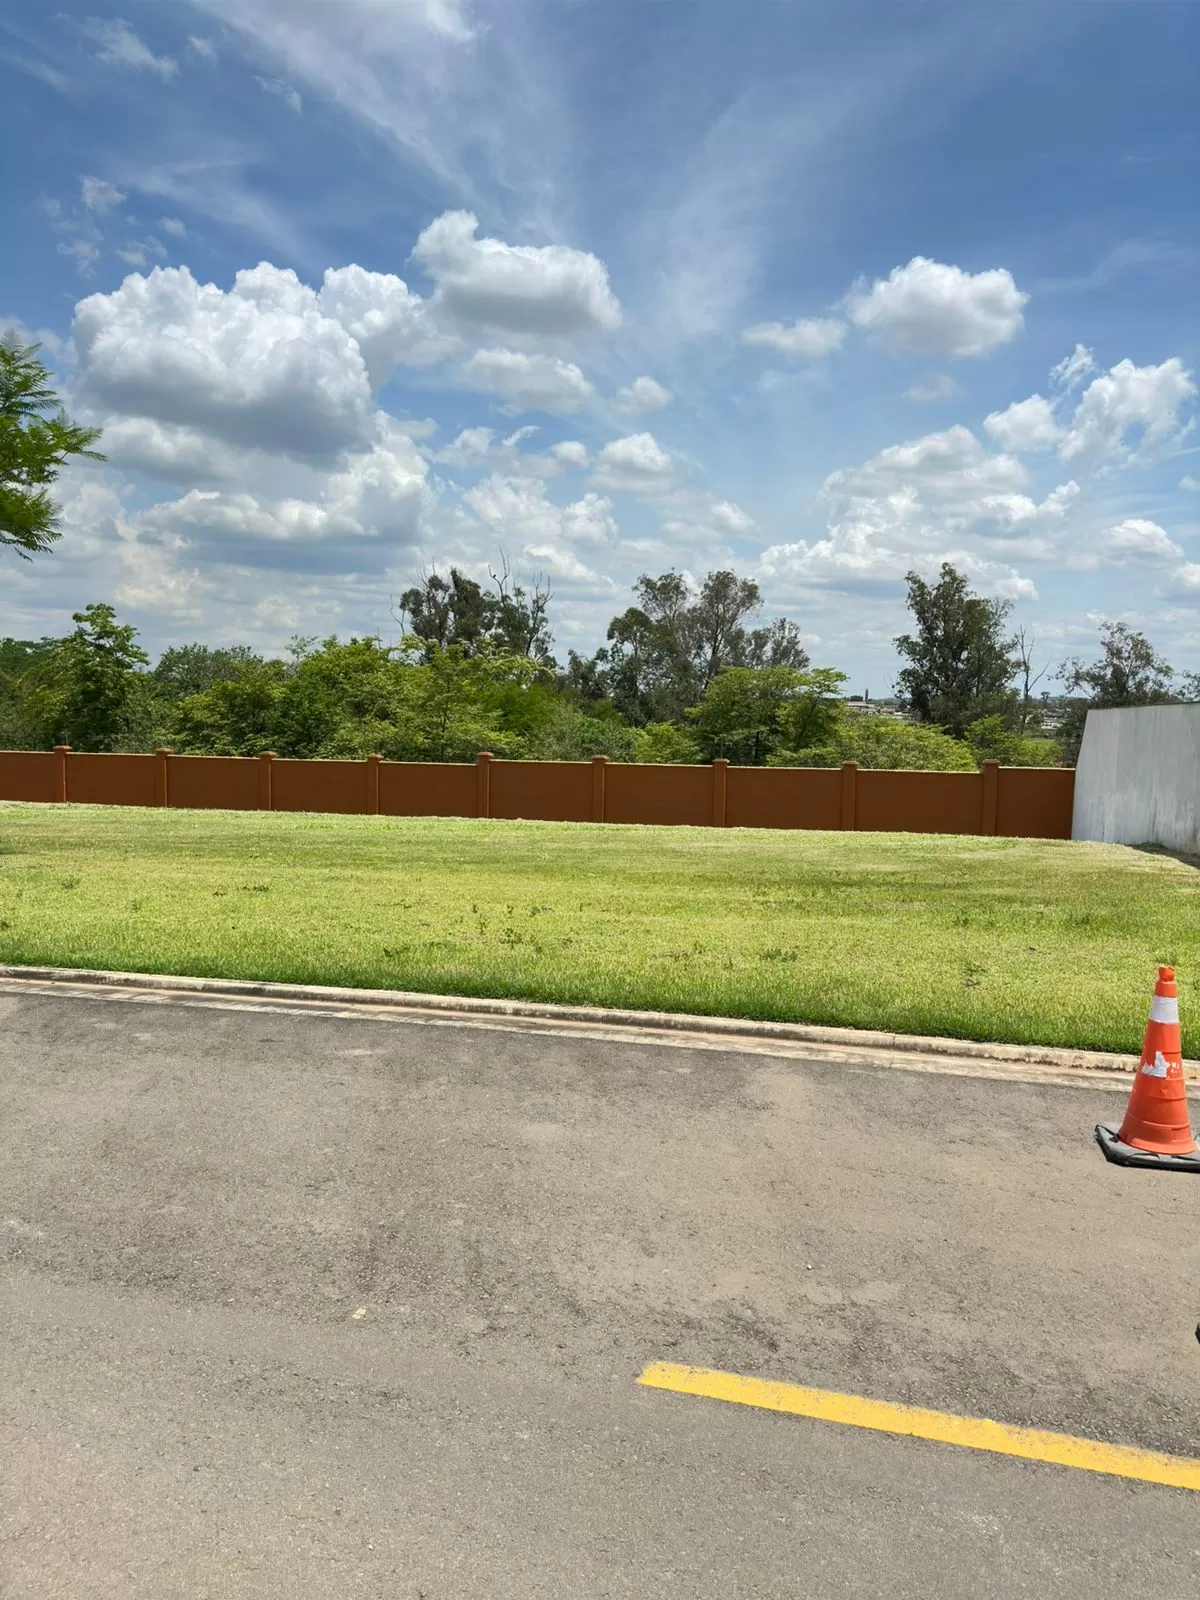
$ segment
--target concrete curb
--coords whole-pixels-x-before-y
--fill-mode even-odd
[[[905,1035],[876,1031],[676,1013],[632,1011],[535,1002],[310,985],[0,964],[0,978],[253,998],[309,1001],[364,1006],[387,1006],[468,1016],[495,1016],[719,1036],[766,1039],[876,1051],[1084,1071],[1128,1074],[1135,1064],[1132,1056],[1052,1047],[1012,1045],[949,1038]],[[1184,1065],[1188,1078],[1200,1079],[1200,1063],[1188,1061]]]

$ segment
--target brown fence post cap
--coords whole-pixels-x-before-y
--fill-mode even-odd
[[[55,753],[69,753],[72,747],[65,744],[60,744],[53,747]]]

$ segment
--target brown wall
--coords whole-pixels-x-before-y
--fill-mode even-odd
[[[442,763],[382,763],[379,773],[380,813],[388,815],[413,816],[477,816],[477,769],[474,765]]]
[[[714,778],[712,767],[606,764],[604,820],[608,822],[705,826],[712,825]]]
[[[271,764],[271,810],[334,813],[364,813],[368,811],[367,781],[368,765],[360,761],[342,761],[275,759]]]
[[[838,769],[771,769],[730,767],[728,775],[726,825],[738,827],[837,829],[841,827],[842,772]]]
[[[494,818],[588,821],[592,819],[593,768],[591,763],[497,761],[490,765],[490,815]]]
[[[214,808],[246,810],[259,808],[259,761],[252,758],[175,756],[168,757],[168,805],[181,808]]]
[[[148,756],[71,753],[61,747],[52,753],[0,752],[0,800],[403,815],[512,818],[652,824],[972,834],[1070,838],[1074,773],[1066,769],[1001,769],[989,761],[980,774],[860,770],[851,762],[838,769],[734,769],[722,760],[707,766],[620,765],[598,757],[587,763],[497,761],[484,753],[472,764],[290,760],[266,754],[256,759],[176,756],[164,750]]]
[[[67,759],[67,800],[74,803],[132,806],[154,806],[160,803],[158,790],[160,761],[155,755],[72,754]]]
[[[61,798],[56,786],[59,770],[59,756],[44,752],[2,752],[0,756],[0,799],[29,802],[51,802]]]
[[[996,832],[1000,835],[1051,838],[1071,838],[1075,773],[1073,769],[1001,768],[1000,772]]]
[[[862,831],[892,831],[967,834],[982,833],[982,776],[978,773],[908,772],[860,770],[857,774],[856,828]]]

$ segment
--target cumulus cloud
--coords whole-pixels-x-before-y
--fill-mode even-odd
[[[600,450],[595,459],[591,482],[601,488],[651,497],[662,494],[672,486],[675,468],[674,459],[649,432],[643,432],[611,441]]]
[[[1046,450],[1054,447],[1063,438],[1065,430],[1057,421],[1052,403],[1038,393],[1022,401],[1016,402],[1001,412],[990,413],[986,418],[984,425],[987,432],[1002,448],[1020,453]]]
[[[426,494],[426,465],[408,434],[381,421],[373,446],[327,477],[317,498],[274,498],[245,491],[191,490],[180,499],[152,506],[131,519],[143,536],[174,538],[181,553],[199,562],[233,562],[245,566],[337,573],[381,571],[391,564],[399,548],[413,544],[418,537]]]
[[[170,217],[164,217],[159,219],[157,226],[160,231],[172,236],[181,238],[186,236],[187,231],[185,223],[181,219]]]
[[[463,364],[460,375],[468,386],[506,397],[511,411],[536,410],[559,414],[573,413],[594,396],[595,391],[577,365],[543,354],[500,349],[480,349]]]
[[[766,348],[793,359],[817,360],[839,349],[844,341],[847,326],[838,319],[823,318],[819,319],[801,319],[789,324],[776,321],[759,324],[746,328],[742,334],[742,342],[748,345]]]
[[[231,481],[243,475],[247,468],[249,452],[194,428],[161,422],[149,417],[116,417],[106,424],[103,435],[104,454],[114,466],[172,484],[187,484]]]
[[[1155,366],[1138,367],[1127,358],[1091,382],[1084,391],[1058,451],[1063,461],[1106,456],[1129,462],[1146,461],[1175,446],[1189,425],[1181,419],[1181,412],[1197,394],[1196,384],[1177,356]]]
[[[1023,327],[1023,308],[1029,297],[1018,289],[1008,269],[999,268],[972,274],[960,268],[918,256],[903,267],[894,268],[887,279],[857,285],[846,298],[846,309],[852,323],[864,331],[878,333],[891,346],[918,354],[957,357],[979,356],[1016,337]]]
[[[629,414],[643,413],[663,409],[669,405],[673,398],[673,393],[650,376],[639,376],[629,385],[617,391],[614,398],[617,408]]]
[[[422,367],[437,363],[456,349],[456,342],[437,330],[431,321],[425,301],[410,290],[404,281],[395,275],[369,271],[356,264],[326,271],[317,302],[322,313],[338,322],[352,336],[361,351],[372,385],[379,388],[399,365]]]
[[[82,24],[83,33],[98,46],[95,57],[104,64],[124,70],[147,71],[166,81],[176,77],[179,65],[172,57],[156,57],[127,21],[118,18],[109,20],[90,18]]]
[[[1144,518],[1132,518],[1124,520],[1108,529],[1097,543],[1096,549],[1102,559],[1120,565],[1143,562],[1166,562],[1180,559],[1184,552],[1157,523]]]
[[[726,500],[712,504],[709,510],[709,517],[716,527],[729,534],[743,536],[753,531],[756,526],[754,519],[735,503]]]
[[[1050,380],[1056,387],[1068,392],[1077,387],[1080,382],[1091,373],[1097,370],[1093,352],[1078,342],[1072,353],[1054,366],[1050,372]]]
[[[1013,455],[990,453],[968,429],[958,426],[883,450],[860,466],[831,473],[820,494],[830,510],[826,538],[771,547],[762,557],[764,576],[849,590],[898,582],[908,569],[932,570],[941,560],[951,560],[988,591],[1009,597],[1033,597],[1034,585],[998,556],[1020,555],[1043,560],[1054,552],[1048,536],[1061,527],[1080,490],[1074,482],[1062,483],[1039,503],[1028,495],[1028,472]]]
[[[576,468],[584,468],[588,465],[589,455],[586,445],[579,441],[569,440],[557,443],[551,447],[551,455],[565,467]]]
[[[146,277],[132,273],[115,292],[89,296],[76,306],[75,338],[79,359],[78,391],[94,409],[193,428],[230,443],[330,462],[342,449],[365,442],[373,414],[369,379],[357,342],[340,322],[322,312],[315,294],[291,272],[266,265],[238,273],[230,292],[196,282],[187,268],[157,268]]]
[[[549,500],[543,482],[496,474],[464,493],[463,502],[496,538],[508,541],[520,540],[530,545],[560,547],[565,544],[589,547],[604,547],[613,545],[620,535],[610,500],[592,492],[561,507]]]
[[[1180,481],[1179,488],[1187,492],[1200,492],[1200,480],[1189,474],[1186,474]]]
[[[412,253],[437,285],[433,301],[437,312],[459,325],[543,339],[614,330],[621,322],[620,307],[610,288],[606,266],[593,254],[563,246],[514,246],[490,237],[477,238],[478,218],[468,211],[451,211],[440,216],[422,232]]]

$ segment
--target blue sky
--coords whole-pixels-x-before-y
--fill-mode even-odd
[[[54,554],[0,568],[0,633],[58,632],[87,601],[110,599],[155,648],[196,638],[281,649],[293,633],[395,632],[390,602],[420,571],[455,563],[481,576],[503,548],[517,572],[550,579],[558,650],[595,648],[639,572],[732,566],[759,579],[770,613],[796,617],[815,657],[882,694],[897,668],[890,640],[905,625],[903,573],[953,559],[982,591],[1008,597],[1046,662],[1093,650],[1099,621],[1125,617],[1182,669],[1200,668],[1200,431],[1196,427],[1200,7],[1190,3],[923,3],[769,0],[120,0],[48,7],[26,0],[0,20],[0,134],[22,160],[8,171],[0,318],[45,341],[73,410],[105,427],[106,466],[72,470],[62,481],[66,534]]]

